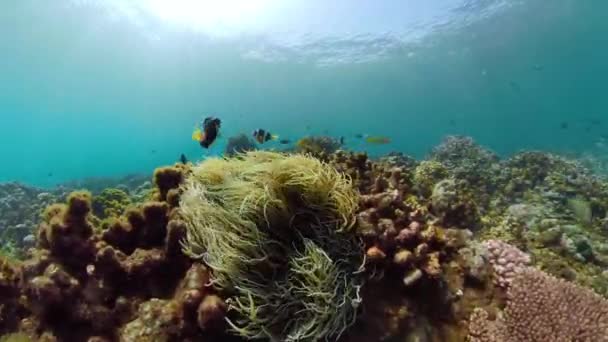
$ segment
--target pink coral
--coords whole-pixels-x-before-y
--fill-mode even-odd
[[[507,292],[507,305],[502,316],[493,321],[489,320],[489,315],[481,309],[476,309],[470,318],[469,333],[469,342],[523,342],[546,341],[562,342],[571,341],[608,341],[608,301],[591,291],[551,276],[537,269],[527,267],[519,271],[513,279]]]
[[[489,261],[493,268],[496,278],[495,278],[497,285],[504,288],[508,287],[511,282],[518,272],[530,264],[530,256],[512,245],[500,240],[488,240],[483,242],[483,246],[487,249],[488,253]]]

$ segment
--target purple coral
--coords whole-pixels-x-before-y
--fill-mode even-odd
[[[493,268],[496,277],[495,278],[496,284],[504,288],[508,287],[516,275],[527,266],[530,264],[530,256],[512,245],[500,240],[487,240],[482,243],[486,250],[487,248],[489,261]]]
[[[489,319],[489,315],[483,309],[476,309],[471,316],[469,327],[469,342],[520,342],[553,341],[559,342],[574,341],[608,341],[608,301],[591,291],[560,279],[551,276],[539,270],[527,266],[519,272],[513,279],[507,293],[507,305],[503,314],[493,321]]]

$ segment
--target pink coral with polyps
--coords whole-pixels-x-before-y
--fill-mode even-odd
[[[512,245],[500,240],[488,240],[483,242],[483,246],[487,249],[488,253],[489,261],[494,270],[496,283],[501,287],[505,288],[509,286],[516,274],[530,264],[530,256]]]

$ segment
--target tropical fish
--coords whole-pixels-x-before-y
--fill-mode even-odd
[[[185,154],[182,153],[180,156],[180,162],[183,164],[187,164],[188,161],[185,155]]]
[[[356,133],[358,134],[355,134],[355,138],[362,139],[364,138],[364,135],[360,133]]]
[[[278,135],[274,135],[267,131],[263,129],[258,129],[253,131],[252,135],[257,142],[261,144],[271,140],[278,140],[279,136]]]
[[[209,148],[217,138],[219,134],[219,130],[221,125],[221,120],[217,118],[212,117],[208,117],[203,120],[202,126],[202,130],[196,126],[192,135],[192,139],[199,142],[200,146],[204,148]]]
[[[344,137],[342,135],[339,139],[339,141],[340,145],[344,145],[345,141]]]
[[[378,144],[376,145],[388,144],[391,142],[390,138],[382,136],[369,136],[365,138],[365,142],[371,144]]]
[[[283,139],[279,140],[279,143],[282,144],[290,144],[291,142],[291,140],[287,139]]]

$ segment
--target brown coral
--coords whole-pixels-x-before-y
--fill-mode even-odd
[[[75,192],[68,197],[67,204],[53,205],[44,212],[43,219],[38,231],[38,249],[31,250],[30,258],[18,267],[20,275],[15,297],[22,296],[23,309],[19,309],[19,303],[9,303],[16,320],[29,323],[19,328],[42,340],[41,332],[60,340],[116,340],[119,328],[134,318],[139,304],[154,297],[163,298],[180,310],[176,319],[185,321],[182,292],[176,290],[191,263],[181,252],[179,242],[184,236],[183,222],[169,220],[172,216],[171,205],[165,201],[149,202],[126,211],[123,217],[109,218],[100,229],[95,229],[96,221],[91,212],[91,195],[86,192]],[[180,184],[185,170],[176,168],[162,170],[156,173],[159,196],[172,201],[179,193],[171,194]],[[189,324],[181,323],[177,325],[179,331],[170,336],[196,335],[201,331],[197,324],[196,311],[205,297],[201,296],[190,311]],[[14,322],[9,329],[15,330]]]
[[[155,184],[158,190],[158,200],[162,201],[166,201],[169,191],[173,189],[177,189],[184,180],[189,171],[189,166],[186,164],[175,164],[174,166],[168,167],[164,167],[156,169],[153,176]],[[174,199],[169,202],[175,203]]]

